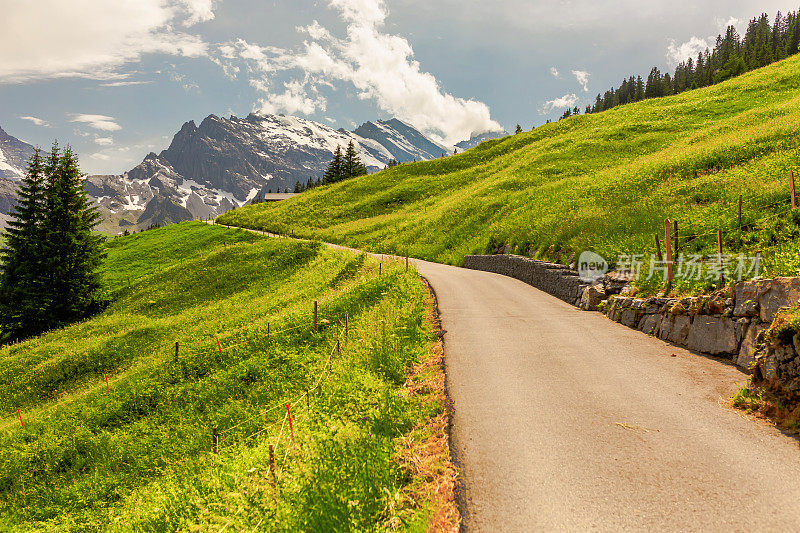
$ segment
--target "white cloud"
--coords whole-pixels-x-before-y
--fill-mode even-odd
[[[591,74],[585,71],[573,70],[571,72],[576,78],[579,84],[581,84],[585,92],[588,92],[588,86],[590,75]]]
[[[738,30],[743,22],[742,20],[732,16],[727,19],[717,18],[716,20],[717,26],[720,32],[723,33],[726,31],[729,26],[734,26]]]
[[[0,83],[18,83],[41,79],[75,77],[110,80],[125,79],[119,70],[125,64],[139,61],[144,55],[156,53],[192,57],[205,55],[208,47],[199,36],[175,29],[176,25],[187,26],[213,18],[211,0],[122,0],[118,1],[98,0],[37,0],[4,2],[2,10],[3,30],[0,34]]]
[[[337,37],[315,21],[309,26],[298,29],[309,38],[298,50],[290,50],[255,45],[240,39],[218,47],[218,61],[229,69],[234,62],[242,61],[246,63],[251,85],[265,95],[259,103],[260,111],[270,113],[280,112],[311,114],[325,110],[327,102],[320,89],[334,86],[335,81],[349,83],[356,88],[358,98],[372,101],[382,110],[412,124],[435,139],[450,145],[470,137],[474,133],[503,130],[492,118],[488,106],[478,101],[456,97],[446,92],[432,74],[423,71],[408,41],[403,37],[385,33],[383,27],[387,12],[383,0],[329,0],[329,5],[338,11],[346,26],[346,38]],[[284,84],[283,90],[274,90],[275,74],[300,71],[300,76]]]
[[[200,22],[206,22],[214,19],[213,2],[212,0],[180,0],[190,17],[182,23],[185,26],[190,26]]]
[[[579,101],[579,97],[573,93],[571,94],[567,94],[559,98],[545,102],[542,110],[542,114],[545,114],[554,110],[559,109],[573,108]]]
[[[98,152],[99,153],[94,153],[89,156],[91,158],[96,160],[107,161],[111,159],[110,155],[104,153]]]
[[[105,146],[110,146],[114,144],[113,138],[109,137],[95,137],[94,141],[96,145]]]
[[[691,58],[696,59],[699,53],[704,52],[706,49],[711,48],[712,39],[707,40],[699,37],[693,36],[689,41],[679,44],[673,39],[668,46],[666,57],[671,67],[677,66],[678,64]]]
[[[103,131],[118,131],[122,129],[120,125],[116,123],[114,117],[94,114],[69,114],[71,122],[83,123],[92,128]]]
[[[20,116],[19,118],[23,120],[29,121],[36,125],[36,126],[47,127],[51,127],[51,125],[46,121],[42,119],[36,117],[30,116]]]
[[[117,81],[113,82],[101,83],[100,86],[105,87],[118,87],[133,86],[153,84],[153,81]]]
[[[551,67],[550,70],[550,74],[555,78],[560,79],[561,77],[559,72],[557,68],[555,67]]]

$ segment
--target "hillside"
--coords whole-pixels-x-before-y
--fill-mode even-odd
[[[798,227],[789,215],[789,170],[799,170],[800,94],[800,57],[794,57],[709,88],[623,106],[602,113],[579,116],[539,127],[533,131],[490,141],[453,158],[407,165],[312,191],[276,205],[258,205],[233,211],[218,219],[223,223],[311,237],[372,250],[403,252],[408,248],[413,256],[459,265],[466,254],[490,252],[507,243],[510,250],[564,261],[572,254],[590,248],[613,260],[622,252],[652,254],[654,233],[663,231],[665,217],[679,221],[682,252],[716,252],[716,229],[724,231],[726,253],[763,251],[769,275],[793,272],[800,266],[792,240]],[[739,232],[736,209],[740,193],[743,197],[743,231]]]
[[[113,305],[98,317],[0,350],[0,530],[141,530],[145,531],[208,530],[364,530],[378,527],[424,525],[433,508],[417,471],[402,459],[409,452],[405,444],[427,440],[425,419],[441,413],[442,403],[414,393],[404,385],[409,367],[428,358],[433,327],[424,320],[426,293],[417,276],[401,267],[310,243],[273,239],[199,223],[187,223],[111,240],[102,278]],[[348,314],[347,331],[342,317],[340,353],[336,348],[336,314]],[[313,300],[319,300],[320,332],[313,331]],[[218,427],[218,455],[212,454],[212,428]],[[275,445],[275,478],[271,475],[269,445]],[[285,405],[291,405],[292,421],[288,423]]]

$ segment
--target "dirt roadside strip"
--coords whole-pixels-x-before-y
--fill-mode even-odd
[[[800,448],[797,441],[767,424],[746,417],[727,407],[727,401],[748,376],[734,367],[692,353],[607,320],[598,313],[585,313],[517,280],[494,274],[411,260],[436,292],[445,336],[445,361],[450,396],[454,403],[452,450],[459,467],[464,528],[469,531],[631,530],[653,529],[663,531],[800,530]]]

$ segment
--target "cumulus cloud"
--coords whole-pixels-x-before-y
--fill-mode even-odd
[[[697,58],[698,54],[712,47],[712,40],[693,36],[690,40],[679,44],[674,39],[670,41],[666,55],[669,64],[673,67],[677,66],[678,64],[691,58]]]
[[[181,0],[182,7],[188,12],[189,18],[182,22],[182,25],[186,27],[202,22],[206,22],[214,19],[213,2],[212,0]]]
[[[573,108],[579,101],[579,97],[573,93],[571,94],[567,94],[559,98],[545,102],[542,111],[543,115],[557,109]]]
[[[122,129],[120,125],[116,123],[115,118],[110,116],[93,114],[70,114],[70,118],[71,122],[82,123],[87,125],[92,128],[103,131],[118,131]]]
[[[557,68],[555,67],[551,67],[550,70],[551,75],[555,78],[560,79],[560,74]]]
[[[579,84],[581,84],[585,92],[588,92],[588,84],[590,76],[590,72],[575,70],[571,70],[572,73],[576,78]]]
[[[334,87],[337,82],[346,82],[356,88],[358,98],[374,102],[382,110],[412,124],[438,141],[452,145],[477,133],[503,130],[491,117],[490,109],[484,103],[454,96],[446,92],[432,74],[423,71],[409,42],[403,37],[386,33],[384,26],[387,10],[383,0],[328,0],[329,7],[337,10],[346,27],[346,37],[338,37],[315,21],[307,27],[297,28],[308,38],[300,48],[291,50],[256,45],[240,39],[218,47],[216,60],[230,73],[236,62],[245,62],[252,86],[264,94],[259,103],[260,111],[271,113],[279,112],[311,114],[325,111],[327,102],[321,89]],[[276,88],[275,75],[298,72],[298,77]]]
[[[110,146],[114,144],[113,138],[109,137],[95,137],[94,141],[96,145],[105,146]]]
[[[21,1],[4,2],[3,10],[3,30],[0,34],[0,83],[18,83],[41,79],[76,77],[109,80],[124,79],[125,75],[119,71],[123,65],[140,60],[144,55],[156,53],[192,57],[204,56],[208,47],[198,35],[176,30],[176,26],[186,27],[213,18],[212,0],[151,0],[119,1],[97,0],[36,0],[35,2]]]
[[[23,120],[29,121],[36,125],[36,126],[45,127],[51,127],[51,125],[46,121],[42,119],[32,116],[20,116],[19,118]]]

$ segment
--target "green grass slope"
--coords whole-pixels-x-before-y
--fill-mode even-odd
[[[380,277],[376,261],[311,243],[266,238],[200,223],[186,223],[110,241],[103,282],[114,303],[98,317],[0,350],[0,530],[136,530],[145,531],[208,530],[379,530],[391,523],[409,527],[426,522],[427,503],[412,501],[415,479],[394,462],[399,439],[443,406],[425,403],[403,391],[407,367],[426,357],[432,341],[430,327],[423,319],[426,293],[417,276],[398,265],[384,265]],[[349,335],[336,352],[335,314],[349,312]],[[319,300],[319,317],[333,320],[316,333],[312,327],[312,301]],[[276,445],[276,487],[270,473],[269,444]],[[220,454],[211,454],[211,428],[219,427]],[[292,404],[292,427],[297,444],[292,446],[285,404]]]
[[[795,221],[787,213],[789,201],[788,170],[800,170],[798,151],[800,127],[800,55],[716,86],[671,97],[631,104],[599,114],[580,116],[486,143],[455,157],[406,165],[361,178],[313,190],[285,202],[250,206],[229,212],[218,219],[221,223],[295,234],[372,250],[402,253],[408,248],[414,256],[458,265],[468,253],[484,253],[503,243],[515,251],[556,260],[590,248],[613,260],[622,252],[650,254],[654,251],[654,232],[663,232],[664,218],[678,220],[686,252],[716,252],[716,229],[725,231],[727,254],[763,249],[771,274],[794,272],[799,265],[792,240],[797,233]],[[739,231],[735,211],[740,193],[744,198],[743,231]]]

